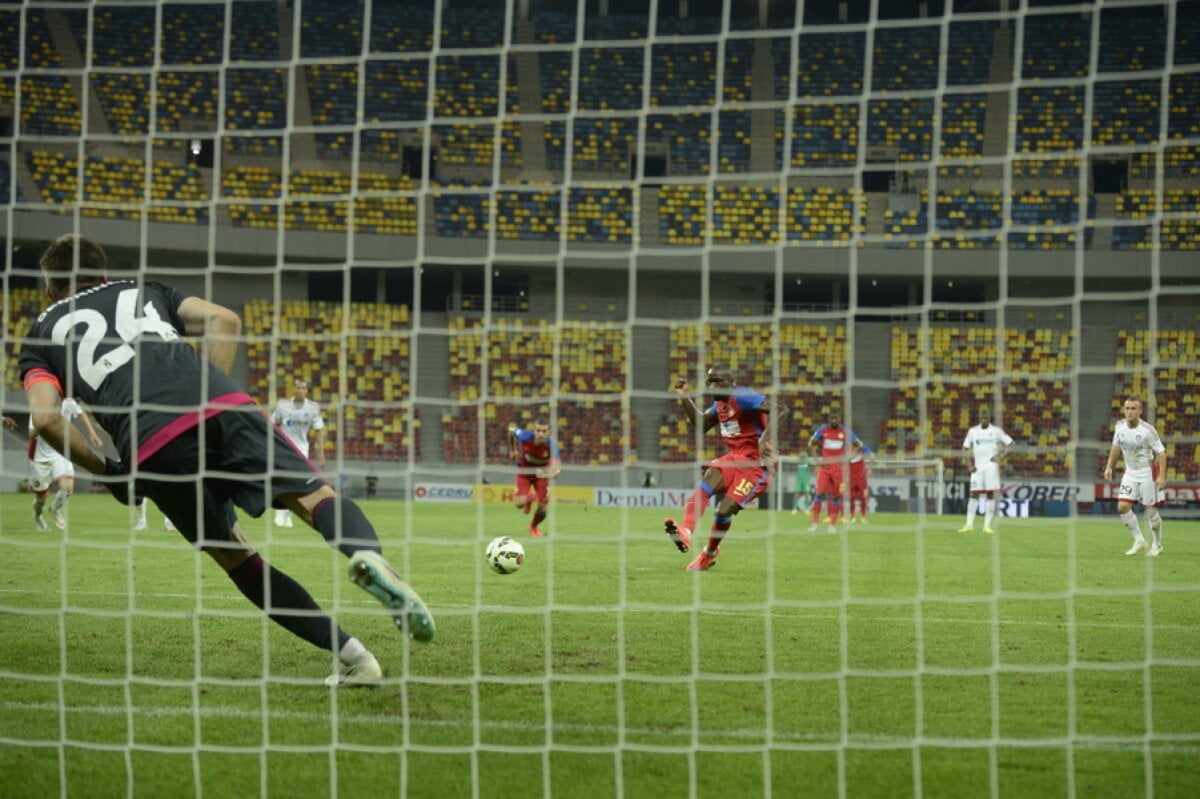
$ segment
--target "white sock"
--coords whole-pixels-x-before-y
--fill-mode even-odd
[[[984,527],[990,528],[995,514],[995,508],[997,503],[993,501],[988,501],[986,504],[985,519]]]
[[[54,512],[59,510],[65,506],[71,494],[65,490],[59,489],[56,493],[55,497],[51,505],[51,511]]]
[[[276,509],[274,517],[274,521],[276,525],[280,525],[284,523],[286,518],[286,510]]]
[[[1131,534],[1135,543],[1146,543],[1139,526],[1135,514],[1130,510],[1120,515],[1121,520],[1127,528]]]
[[[147,517],[147,510],[148,500],[144,500],[138,505],[139,513],[139,524],[145,524]]]
[[[968,501],[967,509],[966,526],[972,526],[977,512],[978,505],[981,500],[977,497],[971,497]]]
[[[1161,549],[1162,543],[1162,517],[1156,511],[1155,514],[1147,519],[1148,525],[1152,533],[1153,539],[1153,545]]]
[[[367,651],[357,638],[352,637],[342,646],[338,653],[340,661],[344,664],[350,664],[363,653]]]

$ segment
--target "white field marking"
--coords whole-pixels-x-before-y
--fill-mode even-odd
[[[568,612],[611,613],[611,608],[579,608],[569,605],[542,608],[528,607],[513,608],[457,603],[441,603],[435,608],[449,611],[512,612],[527,614]],[[922,623],[947,624],[1024,626],[1035,627],[1063,627],[1065,623],[1061,621],[951,618],[921,614]],[[670,609],[654,608],[655,612],[682,613],[700,610],[706,615],[752,618],[762,618],[763,612],[680,605]],[[836,619],[841,609],[834,607],[825,612],[798,612],[790,608],[778,607],[771,611],[772,617],[816,621]],[[322,607],[335,607],[342,612],[361,614],[378,610],[378,605],[370,603],[348,602],[335,603],[332,597],[313,596]],[[912,623],[916,616],[863,615],[848,611],[851,622]],[[1074,628],[1146,629],[1143,622],[1105,622],[1076,620]],[[227,613],[243,606],[235,597],[209,597],[210,603],[206,609]],[[195,593],[139,592],[135,595],[140,599],[180,599],[195,598]],[[71,590],[70,597],[126,597],[128,592],[80,591]],[[1154,624],[1152,629],[1190,631],[1200,629],[1198,624]],[[0,595],[45,595],[42,590],[0,588]],[[651,609],[632,602],[623,609],[632,612],[643,612]],[[170,614],[170,611],[158,611],[152,608],[138,607],[134,612],[143,611],[156,615]],[[181,617],[193,615],[194,610],[176,611]],[[245,616],[256,616],[257,610],[246,609]],[[72,605],[68,610],[88,610],[80,605]],[[228,598],[230,607],[219,606]],[[969,604],[986,604],[987,599]],[[55,607],[38,610],[43,614]],[[940,599],[929,602],[943,603]],[[896,604],[906,604],[902,599]]]
[[[340,722],[393,727],[406,723],[420,727],[453,729],[474,728],[474,724],[468,721],[407,719],[399,714],[365,714],[340,712],[336,715],[307,711],[275,710],[264,712],[235,707],[209,707],[201,708],[142,705],[132,708],[108,705],[62,707],[55,703],[32,703],[0,701],[0,711],[45,712],[116,716],[132,715],[154,719],[191,718],[216,719],[260,720],[266,715],[271,721]],[[1200,754],[1200,744],[1172,741],[1149,741],[1134,738],[1089,740],[1077,738],[1070,742],[1062,739],[1027,739],[919,738],[849,733],[844,740],[850,745],[909,747],[914,745],[976,748],[982,745],[1013,746],[1064,746],[1070,743],[1077,749],[1090,749],[1106,751],[1143,751],[1148,744],[1154,751],[1184,754]],[[782,732],[748,728],[694,730],[690,727],[642,728],[557,722],[551,729],[556,733],[567,733],[615,736],[619,734],[663,738],[692,738],[694,731],[699,738],[723,737],[766,742],[828,745],[841,743],[842,737],[836,734]],[[480,728],[514,732],[546,732],[546,725],[514,721],[480,721]],[[19,743],[20,739],[0,739]]]

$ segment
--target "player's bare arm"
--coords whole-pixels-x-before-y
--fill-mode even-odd
[[[1166,481],[1166,473],[1167,461],[1165,451],[1156,453],[1155,460],[1156,467],[1155,472],[1156,476],[1155,481],[1157,487],[1160,491],[1165,489]]]
[[[516,435],[517,425],[509,423],[507,430],[507,436],[509,445],[510,459],[517,461],[519,457],[518,446]]]
[[[218,369],[227,374],[232,374],[238,345],[238,336],[241,331],[241,320],[237,313],[223,306],[195,297],[188,297],[180,305],[177,312],[184,325],[186,333],[190,336],[205,336],[204,352],[209,362]]]
[[[89,436],[89,440],[93,447],[98,448],[103,448],[103,441],[97,432],[90,414],[82,402],[76,400],[81,409],[80,420]]]
[[[1114,445],[1110,449],[1110,451],[1104,471],[1104,479],[1107,481],[1111,481],[1113,476],[1113,471],[1117,460],[1120,455],[1121,451],[1119,447]]]
[[[315,430],[313,434],[313,442],[312,447],[315,454],[316,462],[322,467],[326,465],[327,460],[325,450],[325,443],[323,430]]]
[[[690,424],[701,427],[705,432],[717,424],[717,416],[710,414],[705,414],[695,402],[690,384],[684,379],[677,379],[672,387]]]
[[[26,391],[34,432],[75,464],[95,474],[105,474],[105,462],[80,435],[69,435],[69,423],[61,414],[61,398],[56,387],[48,381],[38,381],[28,386]]]

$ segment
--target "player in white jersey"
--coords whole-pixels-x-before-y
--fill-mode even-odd
[[[1162,554],[1162,520],[1157,507],[1162,500],[1162,491],[1165,486],[1166,464],[1166,449],[1155,428],[1140,418],[1145,407],[1139,398],[1129,397],[1123,405],[1124,419],[1116,424],[1112,444],[1104,472],[1104,479],[1110,482],[1118,456],[1124,458],[1125,468],[1118,494],[1118,511],[1121,519],[1133,537],[1134,543],[1125,554],[1134,555],[1148,549],[1132,506],[1139,502],[1145,509],[1146,519],[1153,535],[1153,541],[1146,553],[1149,557]]]
[[[35,496],[32,508],[34,525],[43,532],[49,528],[42,515],[50,488],[56,484],[58,488],[50,508],[51,518],[58,529],[63,530],[66,526],[65,510],[74,488],[74,464],[37,435],[31,415],[29,426],[29,448],[30,484]],[[90,416],[75,399],[63,398],[61,405],[61,415],[69,422],[79,419],[87,433],[89,442],[98,449],[104,445],[92,423]]]
[[[966,456],[971,459],[970,496],[968,501],[966,523],[958,532],[971,532],[976,514],[982,505],[985,515],[983,533],[993,533],[992,523],[1001,486],[1000,477],[1000,465],[1006,456],[1008,447],[1013,446],[1013,439],[999,426],[992,424],[992,414],[990,409],[984,408],[980,411],[978,424],[970,428],[964,440],[963,446]]]
[[[306,458],[310,454],[310,433],[312,434],[315,451],[313,459],[319,467],[324,467],[326,463],[324,448],[324,423],[319,404],[307,398],[308,386],[305,379],[298,377],[293,380],[293,394],[291,398],[279,401],[272,412],[271,421],[280,427],[287,437]],[[275,522],[277,526],[290,527],[294,526],[290,509],[275,510]]]

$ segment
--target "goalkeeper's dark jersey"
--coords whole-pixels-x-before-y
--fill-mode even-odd
[[[180,337],[185,327],[176,312],[187,294],[159,283],[124,280],[89,287],[55,303],[40,314],[24,342],[18,362],[22,379],[42,368],[59,380],[65,396],[81,399],[112,438],[125,464],[143,461],[175,437],[225,408],[253,401],[228,375],[211,366],[192,346]],[[138,446],[135,458],[130,442],[136,438]]]

